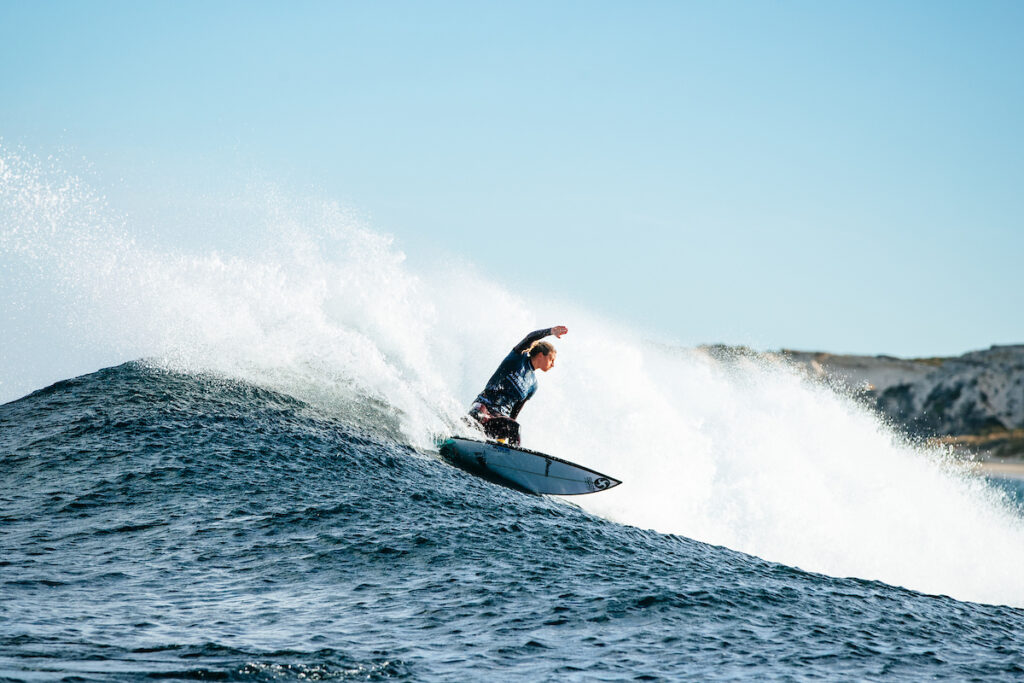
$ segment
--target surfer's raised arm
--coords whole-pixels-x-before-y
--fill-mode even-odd
[[[556,326],[555,327],[534,331],[529,334],[513,348],[513,352],[518,353],[522,353],[528,350],[535,342],[553,334],[556,338],[560,338],[569,331],[566,326]]]

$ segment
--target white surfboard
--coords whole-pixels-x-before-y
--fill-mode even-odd
[[[623,482],[585,467],[541,453],[493,442],[486,442],[454,437],[446,440],[440,445],[440,453],[447,461],[464,470],[508,487],[536,494],[567,495],[576,495],[606,490]]]

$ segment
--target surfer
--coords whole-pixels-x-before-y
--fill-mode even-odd
[[[514,347],[488,381],[486,386],[473,403],[469,415],[481,425],[485,433],[493,439],[505,441],[514,447],[520,444],[519,425],[516,419],[526,401],[530,399],[537,389],[536,370],[547,372],[555,365],[556,351],[551,343],[539,340],[551,335],[559,338],[569,331],[563,325],[532,332]]]

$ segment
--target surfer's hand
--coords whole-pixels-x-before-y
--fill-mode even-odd
[[[551,329],[551,333],[558,338],[560,338],[569,331],[566,326],[557,326],[552,328]]]

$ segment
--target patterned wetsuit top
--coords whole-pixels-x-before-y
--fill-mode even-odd
[[[530,333],[508,354],[488,381],[485,388],[475,400],[485,405],[490,411],[515,419],[524,404],[537,390],[537,381],[531,359],[526,352],[533,343],[550,335],[552,327]]]

